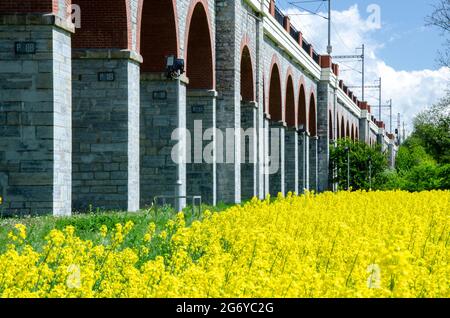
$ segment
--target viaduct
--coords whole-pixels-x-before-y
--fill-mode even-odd
[[[360,101],[339,78],[339,67],[328,55],[320,55],[271,0],[0,0],[0,195],[3,199],[3,214],[32,213],[70,215],[72,211],[94,207],[135,211],[149,204],[155,195],[201,195],[204,201],[214,204],[218,202],[238,203],[254,196],[264,198],[266,194],[311,189],[319,192],[333,189],[330,179],[329,152],[337,138],[348,138],[381,145],[393,164],[396,151],[394,137],[386,132],[384,123],[375,119],[367,102]],[[196,159],[192,162],[174,162],[171,151],[178,142],[171,137],[177,128],[206,133],[199,146],[212,145],[213,162],[206,162],[190,147],[183,148]],[[186,72],[177,78],[167,78],[166,57],[171,55],[184,60]],[[220,160],[215,149],[219,142],[227,145],[227,157],[232,147],[230,160]],[[69,16],[75,3],[81,10],[81,25],[78,29]],[[246,138],[242,144],[240,128],[256,130],[256,138]],[[274,144],[280,153],[276,171],[269,171],[274,162],[271,154]],[[236,133],[223,140],[215,132],[236,127]],[[176,205],[183,206],[186,202],[180,198]]]

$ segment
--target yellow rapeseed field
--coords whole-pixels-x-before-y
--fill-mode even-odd
[[[186,228],[183,215],[179,214],[160,232],[152,223],[138,245],[130,249],[122,246],[123,240],[134,225],[130,222],[110,228],[101,227],[98,234],[102,239],[99,244],[79,239],[74,227],[67,227],[64,231],[52,230],[43,249],[36,252],[27,242],[27,229],[19,223],[10,234],[11,243],[4,254],[0,255],[0,296],[5,297],[450,297],[450,192],[441,191],[417,193],[393,192],[348,192],[279,197],[275,202],[254,200],[242,207],[237,206],[220,213],[205,212],[203,219]]]

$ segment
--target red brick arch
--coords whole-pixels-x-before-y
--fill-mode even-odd
[[[309,111],[308,122],[309,132],[312,137],[317,136],[317,126],[316,107],[316,103],[315,94],[313,88],[311,88],[309,104]]]
[[[286,122],[289,127],[297,127],[297,111],[295,94],[293,76],[292,69],[290,66],[287,71],[286,84],[285,89],[286,87],[285,100],[285,105],[283,113],[283,121]]]
[[[139,4],[136,49],[143,57],[143,63],[140,69],[144,72],[163,72],[165,69],[165,56],[172,55],[179,56],[178,20],[175,0],[161,0],[157,1],[151,0],[140,0]]]
[[[282,101],[281,78],[281,73],[277,56],[275,54],[272,59],[271,67],[270,71],[269,92],[268,96],[269,100],[268,107],[268,112],[271,117],[271,120],[275,122],[281,121],[283,120]]]
[[[307,129],[307,113],[308,115],[306,96],[304,78],[303,80],[303,76],[301,79],[299,91],[298,106],[298,117],[297,124],[300,125],[304,125],[304,129]]]
[[[73,3],[79,5],[82,13],[81,28],[76,31],[72,38],[72,48],[104,48],[127,49],[131,49],[131,22],[129,0],[73,0]]]
[[[252,58],[249,47],[250,42],[247,34],[243,38],[241,45],[241,64],[240,62],[241,68],[241,75],[240,82],[241,94],[242,100],[247,101],[255,101],[255,90],[254,77],[253,70],[254,70]]]
[[[207,0],[192,0],[188,12],[185,31],[185,56],[186,74],[189,79],[189,84],[188,88],[197,89],[215,89],[215,65],[213,37]]]

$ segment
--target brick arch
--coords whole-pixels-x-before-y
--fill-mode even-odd
[[[342,139],[346,137],[345,132],[345,120],[343,114],[341,117],[341,125],[340,123],[341,132],[340,136]]]
[[[307,108],[305,88],[304,82],[300,84],[299,92],[298,107],[298,122],[297,120],[298,125],[304,125],[304,129],[307,129]]]
[[[276,56],[273,57],[271,68],[269,86],[269,92],[268,96],[269,100],[268,106],[269,110],[269,115],[271,116],[271,120],[276,122],[283,120],[282,109],[282,101],[281,82],[281,78],[279,64],[277,63]]]
[[[317,129],[316,104],[315,95],[313,89],[311,89],[309,104],[309,113],[308,120],[309,132],[312,136],[316,136],[317,134]]]
[[[241,50],[241,75],[240,82],[241,94],[242,100],[247,101],[255,101],[255,95],[253,69],[253,64],[252,59],[248,45],[248,38],[247,41],[242,43]]]
[[[190,5],[187,17],[185,40],[185,54],[186,74],[189,79],[189,83],[188,88],[197,89],[215,89],[215,67],[214,48],[212,35],[211,20],[209,13],[207,0],[193,0]]]
[[[353,123],[352,122],[351,131],[351,138],[354,142],[355,138],[355,128]]]
[[[295,96],[293,76],[291,67],[289,67],[287,71],[286,85],[285,102],[285,106],[283,114],[284,116],[284,120],[289,127],[297,127],[297,118],[296,120],[297,112],[296,101]]]
[[[157,1],[151,0],[140,0],[139,4],[137,34],[137,51],[140,52],[143,58],[143,63],[140,69],[144,72],[163,72],[165,69],[165,56],[172,55],[179,56],[178,17],[177,19],[176,0],[161,0]]]
[[[82,13],[81,28],[76,30],[75,34],[72,37],[72,48],[103,48],[126,49],[131,49],[131,22],[129,5],[128,0],[73,0],[73,3],[79,5]]]

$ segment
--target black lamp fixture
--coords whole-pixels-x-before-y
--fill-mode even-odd
[[[306,132],[305,125],[303,124],[299,124],[298,127],[297,131],[300,133],[304,133]]]
[[[173,55],[170,55],[166,57],[166,67],[167,77],[173,79],[179,78],[181,74],[185,72],[184,68],[185,66],[184,59],[180,59]]]

